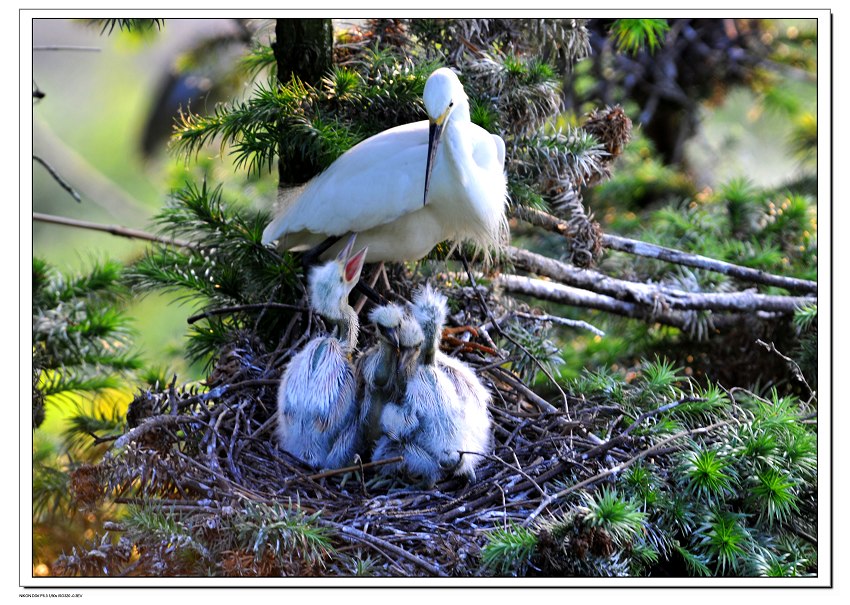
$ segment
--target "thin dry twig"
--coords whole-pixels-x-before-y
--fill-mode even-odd
[[[193,243],[183,240],[158,236],[140,230],[132,229],[116,225],[105,225],[97,223],[35,212],[33,212],[33,220],[43,222],[109,233],[113,235],[134,239],[140,239],[159,243],[181,247],[192,248],[196,246]]]
[[[523,526],[527,526],[549,506],[562,499],[574,492],[614,474],[618,473],[640,460],[660,450],[670,443],[682,438],[708,432],[734,423],[736,421],[728,420],[719,422],[703,427],[699,427],[678,433],[642,451],[619,464],[560,491],[546,497],[523,522]]]
[[[81,203],[81,197],[77,191],[47,162],[39,156],[33,155],[33,160],[41,164],[58,184],[66,191],[79,203]],[[38,96],[34,90],[33,96],[37,98],[43,98],[44,94],[38,91],[39,95]]]

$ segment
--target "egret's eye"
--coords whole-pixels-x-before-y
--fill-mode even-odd
[[[449,108],[453,107],[453,101],[450,101],[449,105],[448,106]]]

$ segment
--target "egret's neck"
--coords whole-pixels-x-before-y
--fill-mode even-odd
[[[449,117],[449,122],[454,120],[466,122],[470,122],[471,121],[468,101],[464,100],[462,101],[457,101]]]
[[[433,365],[435,362],[436,352],[439,347],[440,336],[437,332],[437,325],[427,321],[426,325],[422,326],[424,339],[421,351],[421,360],[424,365]]]

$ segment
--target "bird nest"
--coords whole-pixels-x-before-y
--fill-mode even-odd
[[[328,530],[349,549],[356,549],[371,558],[378,575],[411,576],[469,576],[481,574],[480,552],[490,531],[533,521],[542,513],[558,513],[565,481],[577,488],[605,476],[611,453],[620,458],[624,454],[600,445],[591,428],[606,419],[606,407],[556,391],[550,402],[540,397],[513,372],[489,335],[515,313],[498,306],[487,289],[457,288],[447,294],[459,310],[449,321],[472,320],[478,332],[443,337],[443,349],[471,364],[490,391],[494,449],[479,462],[474,483],[450,476],[428,490],[380,479],[381,460],[367,461],[345,469],[317,472],[279,448],[275,436],[275,413],[279,378],[288,361],[317,329],[317,320],[305,305],[276,349],[265,351],[249,333],[220,354],[203,389],[181,389],[173,385],[140,393],[128,408],[126,433],[119,437],[98,467],[79,469],[72,483],[77,501],[87,505],[106,497],[117,503],[156,507],[180,516],[183,524],[212,527],[234,511],[257,504],[297,510]],[[219,572],[258,575],[351,573],[326,561],[319,568],[274,565],[247,554],[230,554],[241,562],[221,561]],[[65,559],[59,569],[81,573],[84,554]],[[361,333],[361,349],[375,338],[366,325]],[[136,573],[151,573],[152,567],[141,566]],[[120,522],[106,528],[123,532]],[[498,307],[499,319],[491,313]]]

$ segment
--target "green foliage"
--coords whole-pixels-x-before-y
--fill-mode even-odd
[[[94,19],[86,20],[92,25],[101,28],[100,34],[111,35],[116,27],[122,32],[145,32],[155,30],[161,30],[165,21],[164,19],[138,19],[132,18],[130,19]]]
[[[525,568],[534,551],[538,541],[537,536],[527,528],[519,526],[512,526],[508,528],[494,530],[487,534],[487,542],[481,552],[481,558],[484,568],[499,575],[522,575]]]
[[[245,101],[219,105],[211,116],[192,113],[183,114],[175,130],[174,143],[178,153],[189,157],[216,140],[224,147],[230,146],[237,165],[255,173],[273,169],[276,159],[285,165],[300,166],[307,172],[300,179],[305,180],[326,167],[344,152],[362,139],[387,128],[422,117],[421,96],[425,80],[436,65],[426,62],[417,66],[389,51],[364,54],[365,60],[354,67],[335,67],[314,87],[295,78],[281,85],[275,77],[256,84],[252,95]],[[250,67],[255,70],[272,62],[267,52],[254,50],[251,55]]]
[[[120,308],[125,294],[121,281],[123,268],[118,263],[111,261],[96,263],[89,272],[70,276],[63,275],[35,256],[33,262],[33,405],[56,404],[62,401],[72,401],[81,396],[91,398],[107,389],[120,387],[124,374],[140,368],[141,364],[136,354],[131,351],[131,332],[128,319]],[[38,412],[34,409],[34,419]]]
[[[787,475],[773,468],[768,468],[756,474],[751,492],[754,499],[754,505],[769,525],[776,523],[788,522],[794,512],[800,513],[796,502],[795,483],[789,479]]]
[[[239,543],[250,544],[254,553],[261,556],[267,551],[273,553],[276,558],[283,559],[291,563],[294,557],[299,557],[314,563],[319,563],[333,553],[331,541],[331,531],[317,524],[318,514],[306,516],[296,509],[288,508],[281,505],[267,505],[259,503],[252,503],[246,507],[244,519],[240,519],[237,526]]]
[[[292,316],[291,310],[271,310],[263,305],[277,301],[295,302],[301,297],[299,274],[300,269],[290,254],[281,256],[261,243],[263,230],[269,219],[265,212],[251,212],[235,208],[223,200],[220,186],[211,190],[205,182],[199,187],[191,183],[173,194],[171,202],[155,219],[164,234],[185,240],[189,245],[182,248],[163,246],[151,249],[128,270],[129,281],[138,292],[161,290],[176,294],[179,300],[195,303],[201,313],[213,313],[193,324],[187,351],[194,361],[209,361],[221,347],[247,332],[254,334],[262,346],[274,347]],[[217,313],[222,308],[239,307],[231,312]]]
[[[582,497],[583,501],[583,522],[588,526],[604,530],[613,540],[616,546],[622,548],[626,546],[643,534],[647,517],[645,513],[640,511],[636,503],[618,494],[617,490],[604,487],[595,494],[589,494],[585,493]]]
[[[334,559],[341,565],[359,569],[365,573],[369,571],[369,559],[353,559],[336,550],[334,533],[322,525],[318,514],[306,516],[292,506],[251,502],[240,508],[229,507],[223,510],[199,510],[189,513],[153,504],[128,505],[122,524],[122,542],[101,544],[97,549],[101,563],[94,575],[114,575],[125,573],[130,563],[123,555],[123,543],[131,545],[138,554],[133,565],[142,575],[153,575],[157,569],[168,569],[180,575],[209,576],[245,575],[249,576],[316,575]],[[66,573],[80,572],[81,559],[85,556],[63,557],[60,563],[67,567]]]
[[[710,504],[722,500],[733,493],[732,486],[736,480],[731,461],[715,450],[707,450],[698,447],[685,453],[678,470],[679,475],[684,479],[683,486],[687,493],[701,499]]]
[[[541,322],[533,321],[528,324],[517,322],[510,323],[505,331],[508,338],[503,339],[503,345],[512,360],[511,369],[524,381],[533,382],[542,368],[551,374],[562,361],[559,355],[559,348],[550,339],[551,326]]]
[[[663,42],[664,34],[671,28],[665,19],[618,19],[610,26],[610,32],[614,37],[619,50],[623,52],[635,53],[644,48],[648,48],[650,52],[654,52]]]
[[[752,549],[752,535],[742,523],[743,519],[741,515],[715,510],[698,530],[700,537],[696,547],[716,566],[717,571],[722,575],[729,573],[739,575],[744,571],[744,567]]]

